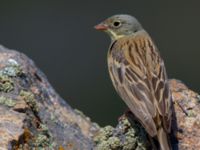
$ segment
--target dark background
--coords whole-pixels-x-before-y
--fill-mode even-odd
[[[1,0],[0,5],[0,43],[9,48],[16,49],[26,54],[33,59],[38,66],[43,70],[52,84],[60,95],[73,107],[82,110],[83,112],[101,125],[110,124],[114,125],[118,117],[125,111],[126,107],[120,99],[114,90],[108,75],[106,60],[107,50],[110,43],[109,37],[105,34],[94,30],[93,26],[102,20],[112,15],[122,13],[126,13],[134,15],[151,35],[157,44],[165,61],[169,77],[179,79],[185,82],[191,88],[199,92],[200,71],[199,67],[200,63],[199,59],[200,55],[200,1],[185,1],[181,0],[171,1],[164,1],[156,0],[152,1],[146,0],[97,0],[82,0],[78,1],[74,0],[25,0],[5,1]]]

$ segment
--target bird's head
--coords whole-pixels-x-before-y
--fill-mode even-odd
[[[118,15],[115,15],[108,18],[99,24],[95,26],[95,29],[99,30],[104,31],[109,34],[112,40],[115,40],[128,35],[131,35],[143,29],[140,23],[138,22],[136,18],[130,15],[122,14]]]

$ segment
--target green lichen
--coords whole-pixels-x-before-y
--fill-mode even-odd
[[[196,117],[197,114],[192,110],[189,110],[187,111],[188,117]]]
[[[44,124],[40,124],[38,128],[38,132],[33,134],[32,135],[28,129],[24,131],[23,138],[23,140],[22,138],[19,145],[19,143],[13,147],[13,149],[22,150],[29,148],[35,150],[54,150],[57,145],[56,145],[54,141],[53,143],[52,136],[49,135],[48,127]]]
[[[57,115],[53,112],[49,112],[50,114],[50,118],[49,118],[51,122],[55,123],[56,124],[60,123],[59,122]],[[62,124],[64,128],[65,125],[66,124]]]
[[[40,132],[36,135],[34,142],[34,147],[35,147],[42,150],[45,149],[43,150],[50,149],[48,150],[53,150],[56,145],[53,141],[50,135],[49,134],[48,127],[44,124],[40,124],[39,128]]]
[[[123,150],[131,150],[135,148],[137,143],[137,139],[135,137],[135,132],[132,128],[130,129],[129,129],[127,133],[125,135],[125,139],[123,145]]]
[[[99,133],[98,134],[94,139],[94,140],[96,144],[97,145],[96,150],[112,150],[119,149],[121,147],[121,143],[119,138],[115,136],[113,136],[113,132],[114,128],[111,126],[107,126],[105,127],[100,129]]]
[[[123,131],[121,132],[126,133],[129,128],[131,128],[131,124],[128,119],[124,117],[123,119],[122,117],[119,123],[119,128]]]
[[[43,133],[47,134],[48,132],[48,127],[44,124],[40,124],[40,129]]]
[[[12,79],[5,75],[1,75],[0,73],[0,91],[8,93],[6,92],[8,92],[12,91],[14,88],[14,84],[12,80]]]
[[[96,146],[95,150],[111,150],[109,143],[106,141],[102,141],[101,143]]]
[[[6,67],[2,70],[1,70],[0,74],[9,76],[10,77],[16,77],[21,75],[22,73],[22,69],[18,66],[8,66]]]
[[[33,111],[38,112],[39,110],[38,105],[37,107],[36,99],[35,99],[33,94],[30,92],[24,91],[22,90],[19,95],[20,95],[27,104]]]
[[[46,135],[40,134],[38,134],[35,141],[35,147],[45,147],[49,145],[49,139]]]
[[[22,70],[20,66],[17,62],[17,61],[13,59],[9,59],[7,63],[5,68],[3,68],[0,72],[1,75],[5,75],[10,77],[14,77],[19,76],[22,74]]]
[[[126,137],[131,137],[135,136],[134,137],[136,141],[137,148],[135,149],[140,150],[144,150],[148,149],[149,145],[147,136],[145,129],[137,122],[134,121],[132,124],[133,127],[134,125],[134,128],[131,127],[126,134]],[[131,142],[133,142],[132,140]]]
[[[117,137],[110,137],[108,140],[108,142],[110,146],[111,149],[119,149],[121,147],[121,143],[119,138]]]
[[[95,150],[120,150],[121,149],[120,146],[121,148],[120,140],[118,138],[114,137],[111,138],[113,139],[106,141],[104,141],[95,148]],[[113,141],[114,140],[116,141]]]
[[[96,149],[97,150],[115,150],[120,149],[121,145],[120,139],[117,137],[111,137],[106,141],[104,141],[97,146]]]
[[[100,129],[98,133],[94,138],[94,141],[96,145],[95,149],[98,150],[131,150],[135,149],[139,150],[143,150],[147,149],[146,140],[147,142],[146,134],[142,126],[137,123],[133,121],[134,122],[130,122],[127,118],[128,117],[122,117],[119,122],[118,126],[115,128],[108,126],[105,127]]]
[[[112,136],[112,133],[114,128],[111,126],[107,126],[105,127],[100,129],[100,130],[97,136],[94,137],[94,142],[97,144],[101,143],[103,141],[107,141],[110,136]]]
[[[13,59],[9,59],[6,63],[6,66],[0,70],[0,91],[5,92],[9,92],[13,90],[14,88],[14,83],[12,78],[15,77],[22,75],[22,73],[23,73],[21,68],[19,64]]]
[[[50,113],[50,120],[54,122],[56,118],[54,114],[52,113]]]
[[[11,107],[15,106],[16,102],[12,99],[4,97],[5,96],[0,96],[0,104],[2,104],[6,106]]]

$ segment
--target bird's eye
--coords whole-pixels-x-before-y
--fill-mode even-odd
[[[117,21],[113,22],[113,24],[114,27],[118,27],[122,24],[121,23],[120,21]]]

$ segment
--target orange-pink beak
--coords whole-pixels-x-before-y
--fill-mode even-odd
[[[102,23],[99,24],[93,27],[97,30],[99,30],[103,31],[108,29],[108,26]]]

